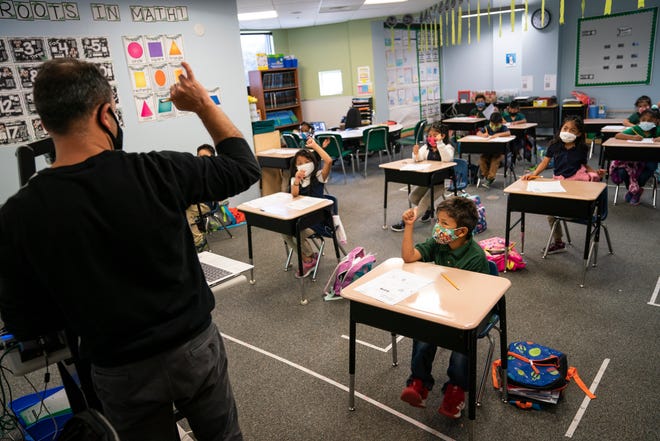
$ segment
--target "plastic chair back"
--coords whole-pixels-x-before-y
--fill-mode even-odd
[[[489,260],[488,262],[489,266],[490,274],[494,276],[499,276],[499,272],[497,266],[498,265],[494,262]]]
[[[455,190],[453,182],[448,190],[452,191],[457,190],[455,191],[463,190],[467,187],[469,182],[468,173],[468,163],[466,160],[459,158],[455,158],[451,161],[456,162],[454,169],[456,184],[456,188]]]
[[[425,128],[427,124],[427,120],[425,119],[421,119],[417,124],[415,128],[414,135],[416,144],[420,145],[424,142],[424,138]]]
[[[363,133],[363,140],[365,147],[366,152],[372,152],[383,151],[389,152],[388,147],[388,127],[384,126],[380,126],[378,127],[374,127],[367,129]]]
[[[301,148],[302,139],[296,134],[294,133],[283,133],[282,136],[286,144],[287,149],[288,148]]]
[[[317,142],[321,147],[325,139],[330,139],[330,143],[328,145],[325,149],[326,153],[334,160],[335,159],[341,158],[347,154],[344,150],[343,144],[343,140],[340,134],[332,133],[326,134],[320,134],[315,136]]]

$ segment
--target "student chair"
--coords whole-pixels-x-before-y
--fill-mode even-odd
[[[420,145],[423,143],[424,131],[427,123],[427,119],[422,119],[416,123],[414,131],[413,137],[399,138],[395,143],[399,145],[400,151],[400,156],[403,160],[403,151],[405,146],[409,146],[411,147],[416,144]]]
[[[331,238],[333,231],[336,227],[331,223],[328,225],[327,223],[311,228],[316,232],[308,238],[312,241],[317,250],[319,258],[318,258],[312,274],[312,281],[316,283],[317,277],[317,273],[320,261],[320,256],[324,256],[325,244],[325,238]],[[292,259],[294,250],[289,248],[286,242],[284,242],[287,257],[284,268],[284,271],[288,271],[293,266],[291,261]],[[328,194],[324,194],[323,198],[331,200],[334,204],[328,207],[331,211],[333,216],[338,214],[337,199],[333,196]],[[340,253],[345,256],[347,253],[341,244],[339,244]],[[300,239],[304,241],[308,239]]]
[[[389,130],[387,126],[378,126],[366,129],[363,133],[364,153],[364,177],[367,178],[367,173],[368,157],[370,153],[378,152],[380,161],[382,162],[382,153],[384,150],[387,154],[389,159],[392,160],[388,146],[388,132]]]
[[[604,230],[609,252],[609,254],[614,254],[607,225],[602,222],[606,220],[608,213],[608,191],[606,186],[605,189],[599,198],[598,203],[601,215],[601,226]],[[579,223],[583,225],[587,224],[587,219],[578,219],[557,217],[553,223],[547,243],[544,251],[543,258],[545,259],[547,255],[547,251],[553,237],[553,234],[559,222],[563,223],[564,229],[568,244],[572,244],[569,231],[567,227],[567,222]],[[599,232],[597,228],[591,232],[590,245],[586,266],[590,263],[593,254],[593,260],[592,267],[597,267],[598,243]],[[581,285],[584,286],[584,278],[586,275],[586,268]],[[592,222],[596,222],[596,216],[594,213]]]
[[[455,158],[451,160],[457,164],[454,167],[455,180],[456,184],[455,186],[453,180],[451,185],[445,189],[448,191],[451,192],[459,192],[465,193],[465,189],[469,185],[468,166],[468,161],[461,158]]]
[[[223,230],[226,232],[229,238],[233,238],[233,236],[227,227],[226,223],[224,221],[221,211],[221,205],[225,205],[229,202],[227,200],[220,202],[215,201],[206,203],[209,207],[209,212],[202,213],[201,205],[197,204],[198,215],[195,221],[200,231],[204,233],[205,239],[207,235],[211,235],[214,230],[210,227],[213,222],[221,225]]]
[[[654,173],[649,179],[651,182],[650,186],[652,191],[652,204],[653,208],[656,208],[656,201],[658,182],[658,178]],[[619,186],[622,184],[617,184],[613,200],[613,205],[617,204],[618,195],[619,191]]]
[[[302,144],[302,140],[298,134],[287,132],[287,133],[283,133],[282,136],[285,142],[287,148],[301,148]]]
[[[333,161],[338,160],[341,166],[344,177],[344,183],[347,183],[346,173],[344,163],[344,158],[350,157],[353,174],[355,174],[355,167],[354,156],[351,151],[344,150],[343,140],[340,134],[332,133],[334,134],[320,134],[315,136],[316,142],[322,147],[324,140],[329,139],[330,142],[325,149],[326,153],[328,153],[333,160]]]
[[[491,334],[491,330],[495,329],[502,338],[500,330],[497,326],[499,322],[499,316],[496,306],[491,312],[491,316],[488,323],[478,335],[479,339],[486,337],[489,343],[488,352],[485,362],[483,373],[479,385],[477,394],[476,405],[480,408],[482,400],[486,382],[492,361],[495,346],[493,338]],[[392,366],[398,366],[397,353],[397,336],[395,333],[391,333],[392,341]],[[499,274],[496,263],[488,260],[489,270],[490,274],[494,276],[499,276]]]

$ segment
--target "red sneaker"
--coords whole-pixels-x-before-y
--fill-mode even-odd
[[[415,407],[423,408],[427,407],[425,401],[428,395],[429,391],[423,384],[421,380],[417,379],[413,379],[411,384],[405,388],[402,392],[401,396],[401,400]]]
[[[450,418],[456,419],[461,417],[461,411],[465,406],[465,393],[463,389],[457,385],[449,384],[445,391],[443,401],[441,406],[438,410],[439,413]]]

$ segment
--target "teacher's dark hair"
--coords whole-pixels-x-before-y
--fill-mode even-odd
[[[45,61],[41,66],[35,80],[33,93],[36,108],[47,131],[57,134],[66,134],[75,122],[90,115],[101,104],[112,102],[112,90],[108,82],[99,69],[95,64],[68,58]]]

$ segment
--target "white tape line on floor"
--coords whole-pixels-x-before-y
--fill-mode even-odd
[[[581,419],[585,412],[591,400],[587,395],[583,401],[574,418],[565,434],[565,437],[572,437],[579,424]],[[599,370],[590,387],[589,390],[594,394],[603,375],[605,370],[610,362],[610,359],[604,359]]]
[[[655,289],[649,302],[647,303],[650,305],[656,306],[660,306],[660,304],[656,303],[658,296],[660,292],[660,277],[658,277],[658,280],[656,284]]]

